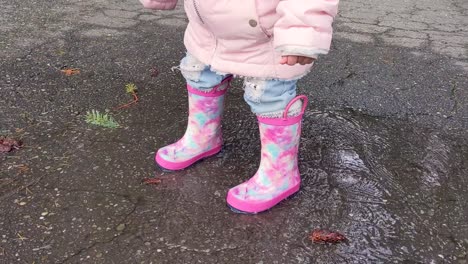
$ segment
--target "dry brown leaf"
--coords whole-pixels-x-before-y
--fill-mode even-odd
[[[70,68],[68,69],[63,69],[60,71],[66,75],[66,76],[70,76],[80,74],[80,70],[76,68]]]
[[[150,185],[157,185],[161,183],[162,181],[161,179],[155,178],[146,178],[141,181],[144,183]]]
[[[11,150],[18,149],[22,146],[22,142],[21,141],[6,137],[0,137],[0,152],[6,153],[4,152],[10,152]]]
[[[326,230],[324,230],[317,229],[312,231],[309,238],[312,241],[316,243],[332,243],[334,244],[343,242],[347,240],[347,239],[343,234]]]
[[[22,164],[15,167],[19,168],[18,169],[18,173],[27,173],[25,172],[29,171],[29,167],[26,165]]]

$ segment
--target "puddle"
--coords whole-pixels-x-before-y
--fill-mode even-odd
[[[308,251],[318,263],[343,263],[344,261],[354,263],[443,263],[465,258],[468,234],[467,222],[468,186],[467,174],[468,148],[465,138],[416,127],[404,122],[387,119],[377,119],[351,113],[314,113],[309,115],[305,126],[301,148],[301,168],[304,180],[302,198],[310,201],[303,201],[299,210],[324,211],[325,220],[315,220],[318,225],[337,229],[345,233],[350,239],[349,245],[341,245],[332,249],[327,247],[326,254],[319,250]]]
[[[255,258],[271,263],[290,263],[293,258],[299,263],[455,263],[466,259],[468,243],[468,195],[468,163],[468,147],[466,135],[427,129],[400,120],[377,118],[350,112],[309,112],[305,119],[300,150],[300,166],[303,182],[300,193],[266,213],[253,216],[237,215],[229,212],[224,203],[225,193],[229,188],[246,179],[255,172],[258,162],[258,140],[257,125],[254,118],[240,119],[228,115],[225,124],[225,147],[222,154],[198,164],[191,168],[173,175],[156,171],[156,175],[162,177],[165,184],[157,186],[167,191],[174,209],[164,214],[165,219],[179,219],[178,228],[185,227],[183,235],[172,234],[176,227],[166,223],[162,231],[170,243],[176,244],[182,240],[187,248],[200,248],[204,239],[232,248],[248,246],[251,252],[257,252]],[[317,228],[336,230],[345,234],[349,242],[337,245],[316,245],[308,240],[309,232]],[[232,257],[241,251],[218,253]],[[195,238],[187,241],[180,236]]]

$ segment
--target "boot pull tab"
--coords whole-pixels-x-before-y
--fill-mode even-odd
[[[304,113],[306,109],[308,103],[308,99],[307,96],[303,95],[299,95],[291,100],[286,107],[283,114],[283,120],[287,120],[288,119],[288,115],[289,109],[295,102],[302,99],[303,101],[303,102],[300,114],[298,115],[302,116]]]

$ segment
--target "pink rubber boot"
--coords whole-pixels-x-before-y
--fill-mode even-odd
[[[155,159],[157,164],[164,169],[169,170],[182,170],[202,159],[216,154],[221,151],[222,145],[221,121],[224,104],[224,98],[232,77],[228,77],[215,87],[209,92],[200,91],[195,89],[189,85],[187,85],[189,101],[189,110],[188,125],[185,134],[180,140],[175,143],[162,148],[158,150]]]
[[[282,118],[268,118],[258,117],[261,142],[261,160],[259,168],[255,175],[247,181],[229,190],[227,197],[227,203],[234,212],[255,214],[269,209],[299,190],[301,181],[298,166],[298,149],[301,130],[301,121],[308,101],[306,96],[302,95],[293,99],[287,106]],[[301,112],[297,116],[288,117],[289,109],[293,103],[301,99],[303,100]]]

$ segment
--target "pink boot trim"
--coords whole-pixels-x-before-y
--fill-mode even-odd
[[[301,121],[307,106],[308,102],[308,98],[304,95],[301,95],[294,98],[289,102],[284,111],[283,116],[282,118],[274,118],[262,117],[258,116],[257,118],[260,123],[271,125],[280,126],[288,126],[294,124],[295,124]],[[301,111],[297,116],[292,117],[288,117],[287,114],[289,112],[289,108],[298,100],[299,100],[303,99],[303,103]]]
[[[297,185],[293,186],[277,196],[271,200],[263,201],[259,201],[255,203],[240,199],[236,198],[231,192],[228,192],[227,201],[228,205],[237,210],[248,213],[255,214],[260,212],[265,211],[273,207],[283,200],[294,194],[299,191],[300,187],[300,181]]]
[[[224,79],[221,83],[213,87],[209,92],[205,92],[194,88],[187,84],[187,89],[190,93],[205,97],[218,97],[223,95],[226,93],[233,78],[234,77],[230,76]]]
[[[165,169],[173,171],[180,170],[182,170],[192,165],[198,161],[211,156],[215,155],[221,151],[222,147],[221,145],[219,146],[214,148],[206,152],[200,154],[190,159],[183,162],[171,162],[163,159],[159,154],[159,151],[156,155],[155,160],[158,165]]]

